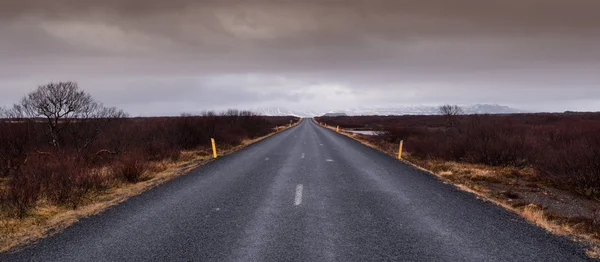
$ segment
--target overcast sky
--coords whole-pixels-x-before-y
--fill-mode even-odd
[[[39,85],[62,80],[76,81],[100,101],[124,109],[133,115],[175,115],[185,112],[197,112],[208,109],[281,107],[298,110],[328,110],[361,106],[390,106],[406,104],[459,104],[496,103],[532,111],[600,110],[600,0],[275,0],[0,0],[0,105],[9,105]]]

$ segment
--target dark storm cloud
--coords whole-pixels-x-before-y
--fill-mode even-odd
[[[296,1],[281,0],[213,1],[173,0],[0,0],[0,88],[3,93],[0,103],[6,104],[37,84],[60,79],[76,80],[108,103],[118,104],[135,112],[146,112],[153,107],[153,113],[170,113],[203,108],[276,106],[313,107],[334,107],[351,106],[357,103],[505,103],[530,109],[559,110],[570,108],[593,109],[599,105],[600,43],[600,1],[594,0],[361,0],[318,0]],[[207,93],[211,93],[214,99],[205,99]]]

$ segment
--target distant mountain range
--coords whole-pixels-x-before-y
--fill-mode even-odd
[[[327,111],[306,111],[292,110],[281,108],[263,108],[252,110],[255,113],[268,116],[282,116],[291,115],[301,117],[306,117],[321,116],[327,114],[345,114],[350,116],[367,115],[434,115],[439,114],[438,106],[414,105],[405,105],[407,106],[387,107],[364,107]],[[475,105],[467,105],[461,106],[465,114],[505,114],[528,113],[525,111],[505,106],[494,104],[477,104]]]

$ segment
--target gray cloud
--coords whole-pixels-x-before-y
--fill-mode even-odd
[[[600,18],[600,2],[593,0],[452,0],[369,0],[305,1],[269,0],[244,1],[140,0],[0,0],[0,104],[9,104],[39,84],[59,80],[75,80],[106,103],[120,106],[135,114],[170,114],[214,108],[280,106],[302,109],[348,107],[359,104],[438,103],[502,103],[533,110],[598,110],[600,75]]]

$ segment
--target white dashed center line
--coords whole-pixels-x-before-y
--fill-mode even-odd
[[[304,159],[305,157],[305,153],[302,153],[301,158]]]
[[[295,206],[299,206],[302,202],[303,186],[302,184],[298,184],[296,188],[296,191],[294,204]]]

